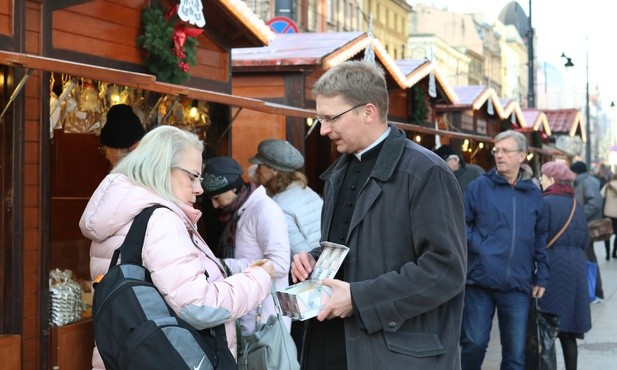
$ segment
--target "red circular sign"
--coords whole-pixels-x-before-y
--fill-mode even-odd
[[[278,16],[269,20],[266,24],[276,33],[298,33],[298,29],[295,23],[290,19],[286,17],[282,16]]]

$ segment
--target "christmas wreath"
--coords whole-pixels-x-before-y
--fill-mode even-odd
[[[137,39],[137,44],[146,49],[147,53],[144,63],[148,71],[156,76],[160,81],[178,84],[185,82],[190,78],[188,72],[189,66],[196,66],[196,53],[195,49],[197,44],[195,37],[201,33],[203,29],[188,26],[177,16],[177,5],[166,14],[159,8],[153,7],[144,9],[141,18],[145,31]]]

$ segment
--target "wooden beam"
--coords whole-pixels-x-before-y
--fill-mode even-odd
[[[35,55],[4,51],[0,50],[0,63],[8,65],[31,69],[35,69],[65,74],[72,76],[79,77],[147,90],[163,94],[178,96],[243,108],[256,111],[287,116],[300,117],[311,117],[315,116],[315,111],[311,110],[262,101],[257,99],[231,95],[223,93],[161,82],[157,82],[155,76],[151,75],[108,68],[45,57]]]
[[[413,124],[389,121],[394,124],[400,128],[406,131],[410,131],[447,137],[466,139],[474,140],[479,141],[491,143],[494,142],[494,139],[488,136],[478,135],[459,132],[446,130],[441,130]]]

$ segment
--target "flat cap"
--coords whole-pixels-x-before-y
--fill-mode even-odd
[[[304,163],[304,159],[302,155],[292,144],[287,141],[278,139],[268,139],[259,143],[257,154],[248,161],[253,164],[263,164],[273,169],[285,172],[293,172],[303,167]]]

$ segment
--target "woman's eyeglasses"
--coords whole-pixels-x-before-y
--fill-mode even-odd
[[[194,186],[200,185],[203,180],[203,177],[190,171],[180,167],[173,167],[176,169],[180,170],[186,174],[191,180]]]

